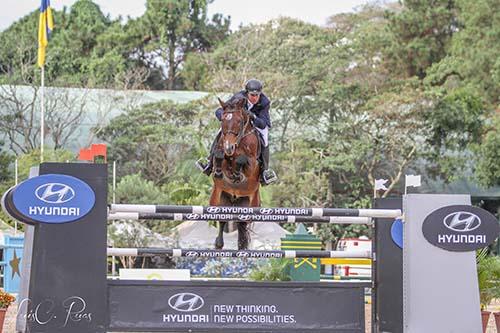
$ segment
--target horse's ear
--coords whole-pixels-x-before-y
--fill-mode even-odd
[[[245,105],[246,101],[247,100],[243,98],[239,100],[237,105],[239,108],[243,108]]]
[[[217,98],[220,105],[223,109],[227,106],[226,105],[218,96]]]

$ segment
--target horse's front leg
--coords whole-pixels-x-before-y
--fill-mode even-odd
[[[216,237],[215,244],[215,248],[218,249],[222,249],[224,246],[224,242],[223,235],[225,226],[227,222],[223,221],[219,221],[218,223],[219,225],[218,232],[218,236]]]
[[[222,173],[222,164],[224,157],[224,151],[220,149],[215,151],[214,156],[215,163],[214,176],[216,178],[222,178],[223,174]]]
[[[234,177],[237,182],[241,182],[242,180],[242,174],[241,172],[244,167],[249,163],[248,157],[245,155],[241,155],[236,158],[236,164],[235,168]]]
[[[238,234],[238,250],[247,250],[249,247],[250,237],[249,228],[248,228],[251,222],[237,222]]]
[[[250,232],[250,228],[252,221],[248,222],[238,222],[238,250],[245,250],[249,248],[249,244],[251,240]],[[250,198],[250,202],[249,203],[250,207],[260,207],[260,196],[258,188]]]
[[[217,206],[221,204],[221,191],[218,187],[214,185],[209,202],[210,206]],[[215,241],[215,248],[218,249],[222,249],[224,245],[223,234],[224,226],[225,222],[219,222],[219,231]]]

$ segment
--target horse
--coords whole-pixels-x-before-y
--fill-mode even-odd
[[[253,126],[245,108],[246,99],[242,97],[233,97],[225,103],[218,98],[219,103],[222,108],[221,130],[214,153],[214,162],[213,185],[210,200],[210,206],[260,207],[260,183],[259,179],[260,167],[258,160],[260,145],[258,133]],[[249,228],[251,221],[237,222],[238,236],[238,249],[248,249],[250,238]],[[217,237],[215,241],[215,249],[222,249],[224,245],[223,234],[226,222],[220,221]]]

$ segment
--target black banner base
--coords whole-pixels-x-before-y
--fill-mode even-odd
[[[369,283],[348,282],[344,283],[268,282],[222,281],[191,281],[181,282],[108,280],[109,310],[109,332],[260,332],[310,332],[365,333],[364,287],[370,287]]]

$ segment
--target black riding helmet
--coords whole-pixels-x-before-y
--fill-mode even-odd
[[[251,79],[247,81],[245,85],[245,91],[248,93],[261,93],[263,86],[262,82],[256,79]]]

